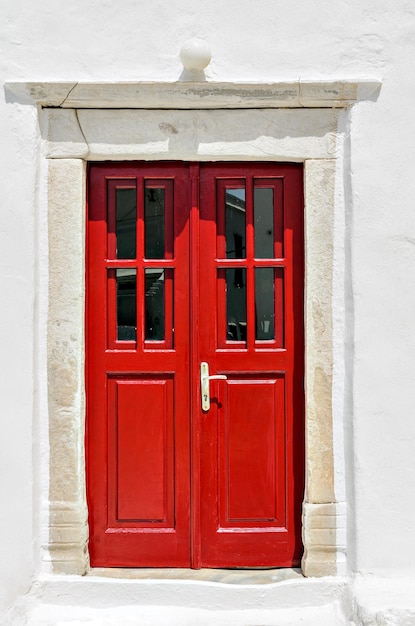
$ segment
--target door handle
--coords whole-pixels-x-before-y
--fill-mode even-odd
[[[201,362],[200,367],[200,374],[201,394],[202,410],[207,412],[210,408],[210,393],[209,380],[226,380],[228,376],[224,375],[209,375],[209,366],[207,362]]]

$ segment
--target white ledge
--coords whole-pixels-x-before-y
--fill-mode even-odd
[[[7,100],[37,104],[44,107],[70,108],[153,109],[165,109],[274,108],[337,108],[347,107],[359,100],[376,100],[381,86],[381,81],[368,79],[354,80],[315,81],[301,80],[290,82],[260,83],[202,82],[110,82],[106,83],[66,82],[6,82]]]

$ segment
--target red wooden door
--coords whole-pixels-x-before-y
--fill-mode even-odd
[[[214,398],[209,411],[200,416],[201,455],[200,532],[200,561],[208,567],[291,565],[298,562],[301,553],[300,526],[303,479],[303,376],[302,303],[303,293],[302,182],[302,168],[294,165],[212,165],[202,167],[200,182],[200,312],[199,359],[208,362],[212,374],[226,375],[227,379],[210,383]]]
[[[190,548],[190,467],[189,438],[190,434],[188,381],[189,371],[189,286],[188,172],[184,166],[95,165],[90,168],[89,189],[87,256],[87,458],[90,537],[90,558],[93,565],[126,566],[168,564],[188,567]]]
[[[90,554],[92,566],[170,566],[177,567],[286,566],[298,564],[301,554],[300,525],[304,467],[303,432],[303,334],[302,169],[300,165],[128,163],[91,165],[89,175],[87,250],[87,483],[90,533]],[[202,410],[200,363],[207,363],[211,375],[220,374],[228,379],[210,382],[210,410]]]

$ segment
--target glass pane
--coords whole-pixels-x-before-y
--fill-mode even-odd
[[[116,269],[117,298],[117,340],[136,340],[136,269]]]
[[[120,259],[128,259],[135,258],[136,254],[136,189],[122,189],[116,189],[116,241],[117,250],[116,257]]]
[[[245,232],[246,228],[246,218],[245,191],[244,187],[235,189],[227,189],[225,192],[225,219],[226,241],[226,258],[245,258],[246,254]]]
[[[255,300],[256,322],[256,340],[271,340],[275,338],[274,319],[275,321],[274,304],[274,268],[255,268]]]
[[[161,341],[165,339],[165,272],[161,269],[145,269],[145,340],[157,340]]]
[[[272,188],[254,188],[254,212],[255,234],[255,258],[274,258],[274,200]]]
[[[165,192],[164,188],[151,188],[146,185],[145,196],[145,213],[144,217],[145,227],[145,258],[152,259],[164,258],[165,248],[164,232],[165,198]]]
[[[227,318],[227,341],[246,341],[246,328],[247,324],[246,307],[246,269],[241,268],[226,269],[226,296]]]

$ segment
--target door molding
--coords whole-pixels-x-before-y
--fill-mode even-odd
[[[47,336],[48,404],[49,459],[44,458],[43,519],[47,520],[43,567],[44,571],[83,574],[88,568],[88,532],[85,487],[84,424],[85,408],[84,385],[84,305],[86,190],[86,160],[124,159],[147,160],[289,161],[304,162],[305,190],[305,240],[306,256],[305,287],[306,489],[303,510],[303,539],[305,548],[302,569],[305,576],[342,575],[346,570],[346,520],[343,424],[345,417],[344,398],[349,392],[344,364],[344,337],[349,331],[344,305],[345,273],[347,266],[346,223],[350,209],[348,196],[349,180],[346,137],[348,110],[304,109],[286,110],[155,110],[43,109],[41,125],[48,165],[47,186],[48,199],[49,291]]]
[[[382,83],[379,79],[367,77],[358,79],[342,78],[331,80],[314,80],[304,79],[270,82],[243,82],[185,81],[163,82],[159,81],[121,82],[35,82],[31,81],[9,82],[5,84],[9,97],[19,102],[34,101],[42,107],[109,109],[190,109],[285,108],[314,107],[323,108],[344,107],[353,105],[357,100],[377,99]]]

